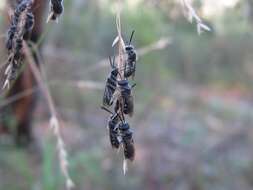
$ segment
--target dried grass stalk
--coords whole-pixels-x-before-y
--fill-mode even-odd
[[[24,49],[28,62],[31,67],[33,73],[37,82],[41,89],[47,101],[51,115],[50,122],[50,127],[52,130],[57,140],[57,146],[58,156],[62,173],[65,178],[66,188],[69,190],[73,189],[75,186],[69,174],[68,167],[69,163],[67,158],[68,156],[62,136],[60,132],[60,124],[59,120],[57,116],[57,112],[53,102],[53,100],[46,84],[42,78],[41,74],[35,63],[27,44],[24,44]]]
[[[196,22],[197,26],[197,31],[199,35],[205,31],[211,31],[211,29],[205,24],[204,23],[200,17],[199,17],[189,1],[190,0],[180,0],[181,2],[181,4],[184,9],[185,16],[186,16],[190,23],[191,21],[191,24],[194,20]]]

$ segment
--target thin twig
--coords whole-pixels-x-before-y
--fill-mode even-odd
[[[90,81],[85,81],[81,80],[77,81],[69,81],[55,80],[48,82],[49,87],[50,86],[54,86],[60,84],[68,85],[72,87],[75,87],[79,89],[94,90],[103,90],[104,88],[103,84],[102,82]],[[4,99],[4,101],[0,103],[0,108],[7,106],[12,103],[20,99],[30,95],[34,93],[40,89],[40,86],[34,86],[34,87],[23,91],[16,94],[10,97]]]
[[[181,2],[181,4],[184,9],[185,15],[192,24],[193,20],[197,23],[197,31],[199,35],[204,31],[211,31],[211,29],[205,24],[204,23],[202,20],[197,14],[195,10],[190,3],[189,0],[180,0]]]
[[[164,49],[169,46],[172,42],[172,39],[169,37],[164,37],[153,43],[147,46],[140,48],[136,50],[138,53],[138,58],[141,58],[139,57],[144,56],[149,53],[155,51]],[[109,66],[108,62],[108,58],[105,58],[100,61],[85,69],[84,73],[88,73],[96,71],[100,69],[102,69]],[[61,56],[66,56],[66,59],[67,59],[71,56],[67,56],[65,55],[67,54]],[[118,59],[118,56],[115,58]],[[52,56],[54,56],[53,53]],[[53,50],[52,52],[54,52]],[[48,53],[50,53],[49,51]]]
[[[118,58],[117,56],[118,61],[117,63],[117,67],[119,71],[119,77],[123,78],[124,74],[124,66],[125,68],[124,61],[124,54],[125,44],[122,37],[121,30],[121,13],[122,5],[121,0],[118,0],[117,9],[116,22],[118,37]]]

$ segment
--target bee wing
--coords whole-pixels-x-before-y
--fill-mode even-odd
[[[132,80],[134,80],[135,76],[136,66],[136,62],[134,62],[134,69],[132,75]]]
[[[106,85],[104,92],[103,99],[103,105],[105,105],[110,106],[111,105],[112,93]]]

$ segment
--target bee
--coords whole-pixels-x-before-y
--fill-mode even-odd
[[[24,40],[28,40],[29,38],[30,33],[31,33],[34,26],[34,15],[30,12],[29,11],[26,15],[26,19],[24,27],[24,37],[23,35]]]
[[[109,110],[106,108],[102,106],[101,108],[110,113],[111,115],[108,122],[109,137],[110,141],[112,147],[118,149],[120,145],[120,142],[118,138],[119,137],[119,133],[118,124],[121,119],[118,113],[113,113]]]
[[[19,17],[23,11],[24,12],[27,8],[27,7],[32,5],[30,4],[33,3],[25,0],[24,1],[20,1],[20,2],[17,6],[14,12],[14,16],[17,18],[19,18]]]
[[[118,149],[120,144],[120,142],[118,138],[119,134],[118,127],[119,117],[118,113],[116,113],[112,115],[111,116],[108,122],[109,134],[110,142],[112,147]]]
[[[128,45],[125,46],[125,50],[127,55],[127,58],[125,62],[124,75],[125,78],[127,78],[131,76],[133,76],[134,77],[136,69],[136,64],[137,56],[136,51],[133,45],[131,45],[131,42],[135,31],[132,31],[132,32]]]
[[[118,85],[119,93],[118,98],[116,102],[115,108],[115,112],[118,112],[118,110],[123,111],[124,114],[129,114],[127,115],[132,116],[134,111],[134,103],[132,93],[132,89],[135,85],[130,86],[128,80],[124,79],[125,80],[120,80],[118,81]],[[121,109],[123,110],[120,110]]]
[[[63,4],[63,0],[51,0],[50,3],[50,12],[51,12],[49,16],[48,20],[57,20],[57,19],[59,16],[60,15],[63,13],[64,9]]]
[[[110,74],[107,79],[104,92],[103,99],[103,105],[107,106],[111,106],[113,103],[112,98],[117,86],[117,82],[118,70],[116,66],[115,65],[115,56],[112,63],[111,57],[109,57],[110,64],[112,69]]]
[[[34,15],[30,12],[28,12],[26,16],[25,28],[26,32],[30,32],[32,29],[34,25]]]
[[[129,160],[133,161],[135,156],[135,150],[133,138],[133,133],[130,129],[130,127],[128,123],[126,122],[122,122],[119,124],[119,128],[120,134],[122,138],[122,142],[124,153],[124,155],[125,159],[129,159]]]
[[[12,49],[13,45],[13,41],[15,34],[16,30],[16,26],[14,25],[12,25],[8,31],[7,34],[6,44],[5,45],[8,51],[9,50],[10,51]]]
[[[19,22],[21,14],[26,10],[30,9],[32,4],[32,1],[28,1],[24,0],[25,1],[20,1],[20,2],[17,6],[12,17],[10,29],[8,30],[6,44],[6,48],[10,51],[13,47],[13,40],[17,31],[17,29]],[[34,17],[33,15],[29,10],[26,14],[26,19],[24,29],[24,38],[28,37],[27,36],[26,33],[31,31],[34,25]]]

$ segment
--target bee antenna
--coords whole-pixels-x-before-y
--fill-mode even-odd
[[[110,55],[109,57],[109,61],[112,68],[113,68],[113,65],[112,60]]]
[[[101,106],[100,108],[111,114],[113,114],[113,112],[104,106]]]
[[[131,36],[129,42],[129,46],[131,43],[132,39],[135,32],[135,30],[133,30],[131,34]]]

